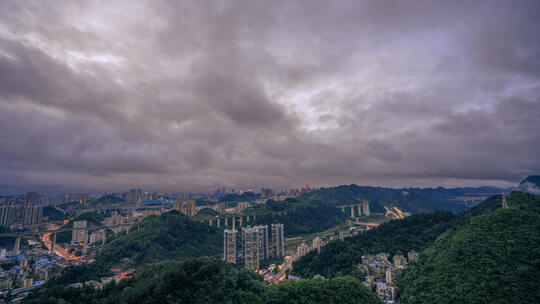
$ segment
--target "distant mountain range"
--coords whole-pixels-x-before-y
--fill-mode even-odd
[[[502,195],[495,195],[473,207],[456,214],[441,211],[422,213],[399,220],[391,221],[363,234],[341,241],[332,242],[321,249],[320,253],[313,251],[294,263],[294,272],[304,277],[310,277],[317,274],[333,277],[348,275],[358,276],[355,265],[359,264],[361,255],[382,252],[393,254],[402,254],[409,250],[414,249],[421,252],[418,263],[413,263],[399,282],[401,298],[399,303],[540,303],[540,233],[540,195],[515,191],[505,197],[509,208],[503,210]],[[530,190],[532,185],[537,186],[538,178],[532,175],[520,183],[520,189]]]
[[[301,200],[320,201],[329,204],[340,205],[354,204],[366,199],[370,204],[371,211],[376,212],[384,212],[384,206],[394,206],[408,212],[415,213],[432,210],[441,210],[460,211],[469,207],[461,201],[454,200],[454,198],[467,195],[479,197],[502,192],[509,192],[509,189],[505,189],[493,187],[484,187],[446,188],[441,187],[435,188],[412,188],[398,189],[378,187],[362,186],[351,184],[319,189],[302,195],[298,198]]]

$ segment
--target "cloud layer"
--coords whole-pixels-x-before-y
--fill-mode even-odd
[[[64,3],[41,1],[3,1],[0,5],[0,192],[86,190],[115,190],[138,187],[150,190],[203,190],[221,186],[290,188],[305,184],[326,185],[349,183],[396,186],[470,185],[479,184],[507,185],[540,170],[540,4],[536,1],[383,1],[341,1],[334,3],[322,1],[81,1]]]

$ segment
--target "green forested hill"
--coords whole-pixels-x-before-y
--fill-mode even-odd
[[[401,281],[402,303],[540,303],[540,212],[540,197],[515,192],[507,197],[509,209],[501,209],[501,196],[494,197],[468,212],[468,216],[473,215],[468,222],[456,230],[449,231],[440,236],[433,246],[424,251],[418,264],[412,266]]]
[[[501,195],[496,195],[476,206],[459,214],[455,215],[449,212],[430,212],[413,215],[402,220],[396,220],[383,224],[378,227],[363,234],[341,241],[335,241],[322,248],[320,253],[313,251],[294,263],[293,272],[303,277],[311,277],[316,274],[332,277],[349,274],[354,274],[355,270],[353,266],[361,262],[361,255],[369,253],[387,252],[393,254],[399,251],[404,254],[410,250],[421,251],[430,247],[438,237],[447,239],[480,217],[501,211]],[[510,210],[519,211],[525,214],[540,215],[540,204],[539,197],[519,192],[514,192],[506,197]],[[538,237],[540,229],[533,230],[529,227],[525,227],[525,231],[535,231]],[[522,248],[519,250],[528,250],[531,248]],[[517,252],[514,258],[520,258]],[[519,221],[513,226],[519,226]],[[530,245],[534,244],[531,239]],[[496,225],[500,228],[504,226]],[[428,276],[425,280],[430,280]]]
[[[268,288],[266,299],[266,303],[270,304],[295,303],[326,303],[330,304],[377,303],[383,303],[373,292],[366,289],[358,279],[348,276],[328,280],[316,279],[298,280],[300,281],[288,280]]]
[[[52,206],[45,206],[43,210],[43,216],[48,218],[49,221],[58,221],[63,220],[68,218],[69,217],[60,210]]]
[[[361,187],[354,184],[349,185],[343,185],[335,187],[323,188],[304,194],[299,197],[300,200],[308,200],[319,201],[334,205],[345,205],[349,203],[356,203],[360,200],[364,199],[370,201],[371,210],[377,212],[384,212],[384,208],[380,206],[379,202],[388,201],[396,193],[395,189],[376,187]]]
[[[215,217],[220,215],[219,212],[209,208],[202,208],[194,217],[193,215],[192,220],[199,221],[207,221],[210,219],[215,219]]]
[[[335,277],[354,273],[355,269],[354,265],[361,263],[361,255],[383,252],[387,252],[393,255],[399,252],[406,254],[410,250],[420,251],[428,247],[438,236],[449,228],[456,217],[453,213],[444,211],[434,211],[410,216],[401,220],[393,220],[365,233],[344,240],[333,241],[321,249],[320,253],[312,251],[293,264],[294,273],[306,278],[319,274],[329,277]]]
[[[326,188],[322,188],[309,193],[306,193],[299,197],[300,200],[313,201],[320,201],[328,204],[337,205],[344,205],[357,203],[362,200],[369,200],[371,212],[384,212],[384,206],[395,206],[407,212],[415,213],[432,210],[444,210],[459,211],[465,209],[465,206],[448,200],[449,193],[454,193],[443,188],[431,189],[397,189],[377,187],[361,186],[352,184]],[[420,194],[425,192],[430,198]]]
[[[245,192],[240,195],[238,194],[228,194],[219,199],[220,202],[226,202],[245,201],[251,201],[256,200],[260,198],[260,194],[258,194],[251,192]]]
[[[313,201],[307,202],[289,198],[283,201],[278,201],[268,200],[267,203],[255,206],[245,211],[246,214],[257,213],[255,224],[283,223],[285,227],[285,235],[289,237],[304,234],[308,234],[323,231],[341,223],[348,217],[342,211],[331,205]],[[282,214],[274,214],[277,212],[282,212]]]
[[[192,220],[178,211],[171,211],[158,216],[150,216],[144,219],[138,229],[132,228],[128,234],[124,233],[117,235],[113,238],[108,240],[103,250],[96,258],[97,263],[108,264],[114,264],[125,258],[129,258],[130,262],[136,266],[168,259],[180,260],[190,257],[213,256],[217,255],[221,252],[222,236],[217,229],[206,224]]]
[[[266,303],[270,304],[287,303],[377,304],[382,303],[375,295],[364,287],[359,280],[349,277],[327,280],[318,279],[284,283],[270,286],[262,282],[262,277],[246,269],[214,260],[189,260],[182,262],[164,262],[148,266],[140,270],[133,279],[124,280],[117,284],[110,285],[101,290],[96,290],[92,288],[54,288],[42,289],[29,295],[22,303],[190,303],[199,304],[214,303],[249,304]]]

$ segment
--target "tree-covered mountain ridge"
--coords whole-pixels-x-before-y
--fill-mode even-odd
[[[103,250],[96,258],[96,262],[105,265],[111,265],[127,260],[133,266],[138,266],[164,260],[182,260],[187,258],[211,256],[216,256],[221,254],[222,236],[215,227],[210,226],[206,223],[195,221],[175,210],[158,215],[153,215],[144,219],[138,227],[132,227],[128,233],[117,234],[108,240]]]
[[[474,207],[457,214],[439,211],[416,214],[401,220],[391,221],[360,235],[341,241],[335,241],[322,248],[319,254],[315,250],[294,263],[293,273],[306,277],[321,274],[328,277],[347,275],[359,276],[355,266],[361,263],[361,255],[382,252],[397,254],[413,249],[421,252],[420,259],[417,263],[413,263],[400,281],[401,303],[540,303],[540,196],[515,191],[505,197],[508,208],[503,210],[503,195],[495,195]]]
[[[240,304],[281,304],[286,303],[295,304],[299,303],[326,304],[379,304],[383,303],[376,295],[363,286],[361,281],[352,277],[342,277],[328,280],[318,279],[295,281],[290,280],[276,285],[269,285],[264,283],[261,276],[247,269],[212,259],[190,259],[183,261],[165,261],[141,267],[133,278],[107,284],[103,289],[97,289],[88,285],[78,288],[59,286],[39,289],[26,297],[22,303],[87,303],[91,304],[106,303],[192,303],[196,304],[217,303]]]
[[[359,186],[355,184],[317,189],[311,192],[303,194],[297,199],[311,201],[320,201],[327,204],[337,205],[343,205],[356,204],[361,201],[368,200],[372,212],[384,212],[384,206],[388,206],[397,207],[406,212],[416,213],[433,210],[439,210],[460,211],[467,208],[467,206],[452,199],[465,193],[489,193],[504,192],[508,189],[489,187],[445,188],[441,187],[435,188],[409,188],[399,189],[379,187],[363,186]]]
[[[540,303],[540,196],[516,191],[506,197],[508,208],[502,209],[502,195],[495,196],[465,213],[459,221],[461,224],[447,231],[438,237],[434,244],[422,252],[420,260],[409,268],[400,282],[402,303]]]

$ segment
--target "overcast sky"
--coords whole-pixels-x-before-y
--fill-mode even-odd
[[[205,190],[221,186],[258,189],[263,186],[277,189],[313,185],[361,184],[399,187],[414,186],[513,185],[527,175],[540,172],[540,1],[251,1],[5,1],[0,1],[0,194],[23,191],[120,190],[138,187],[148,190]]]

